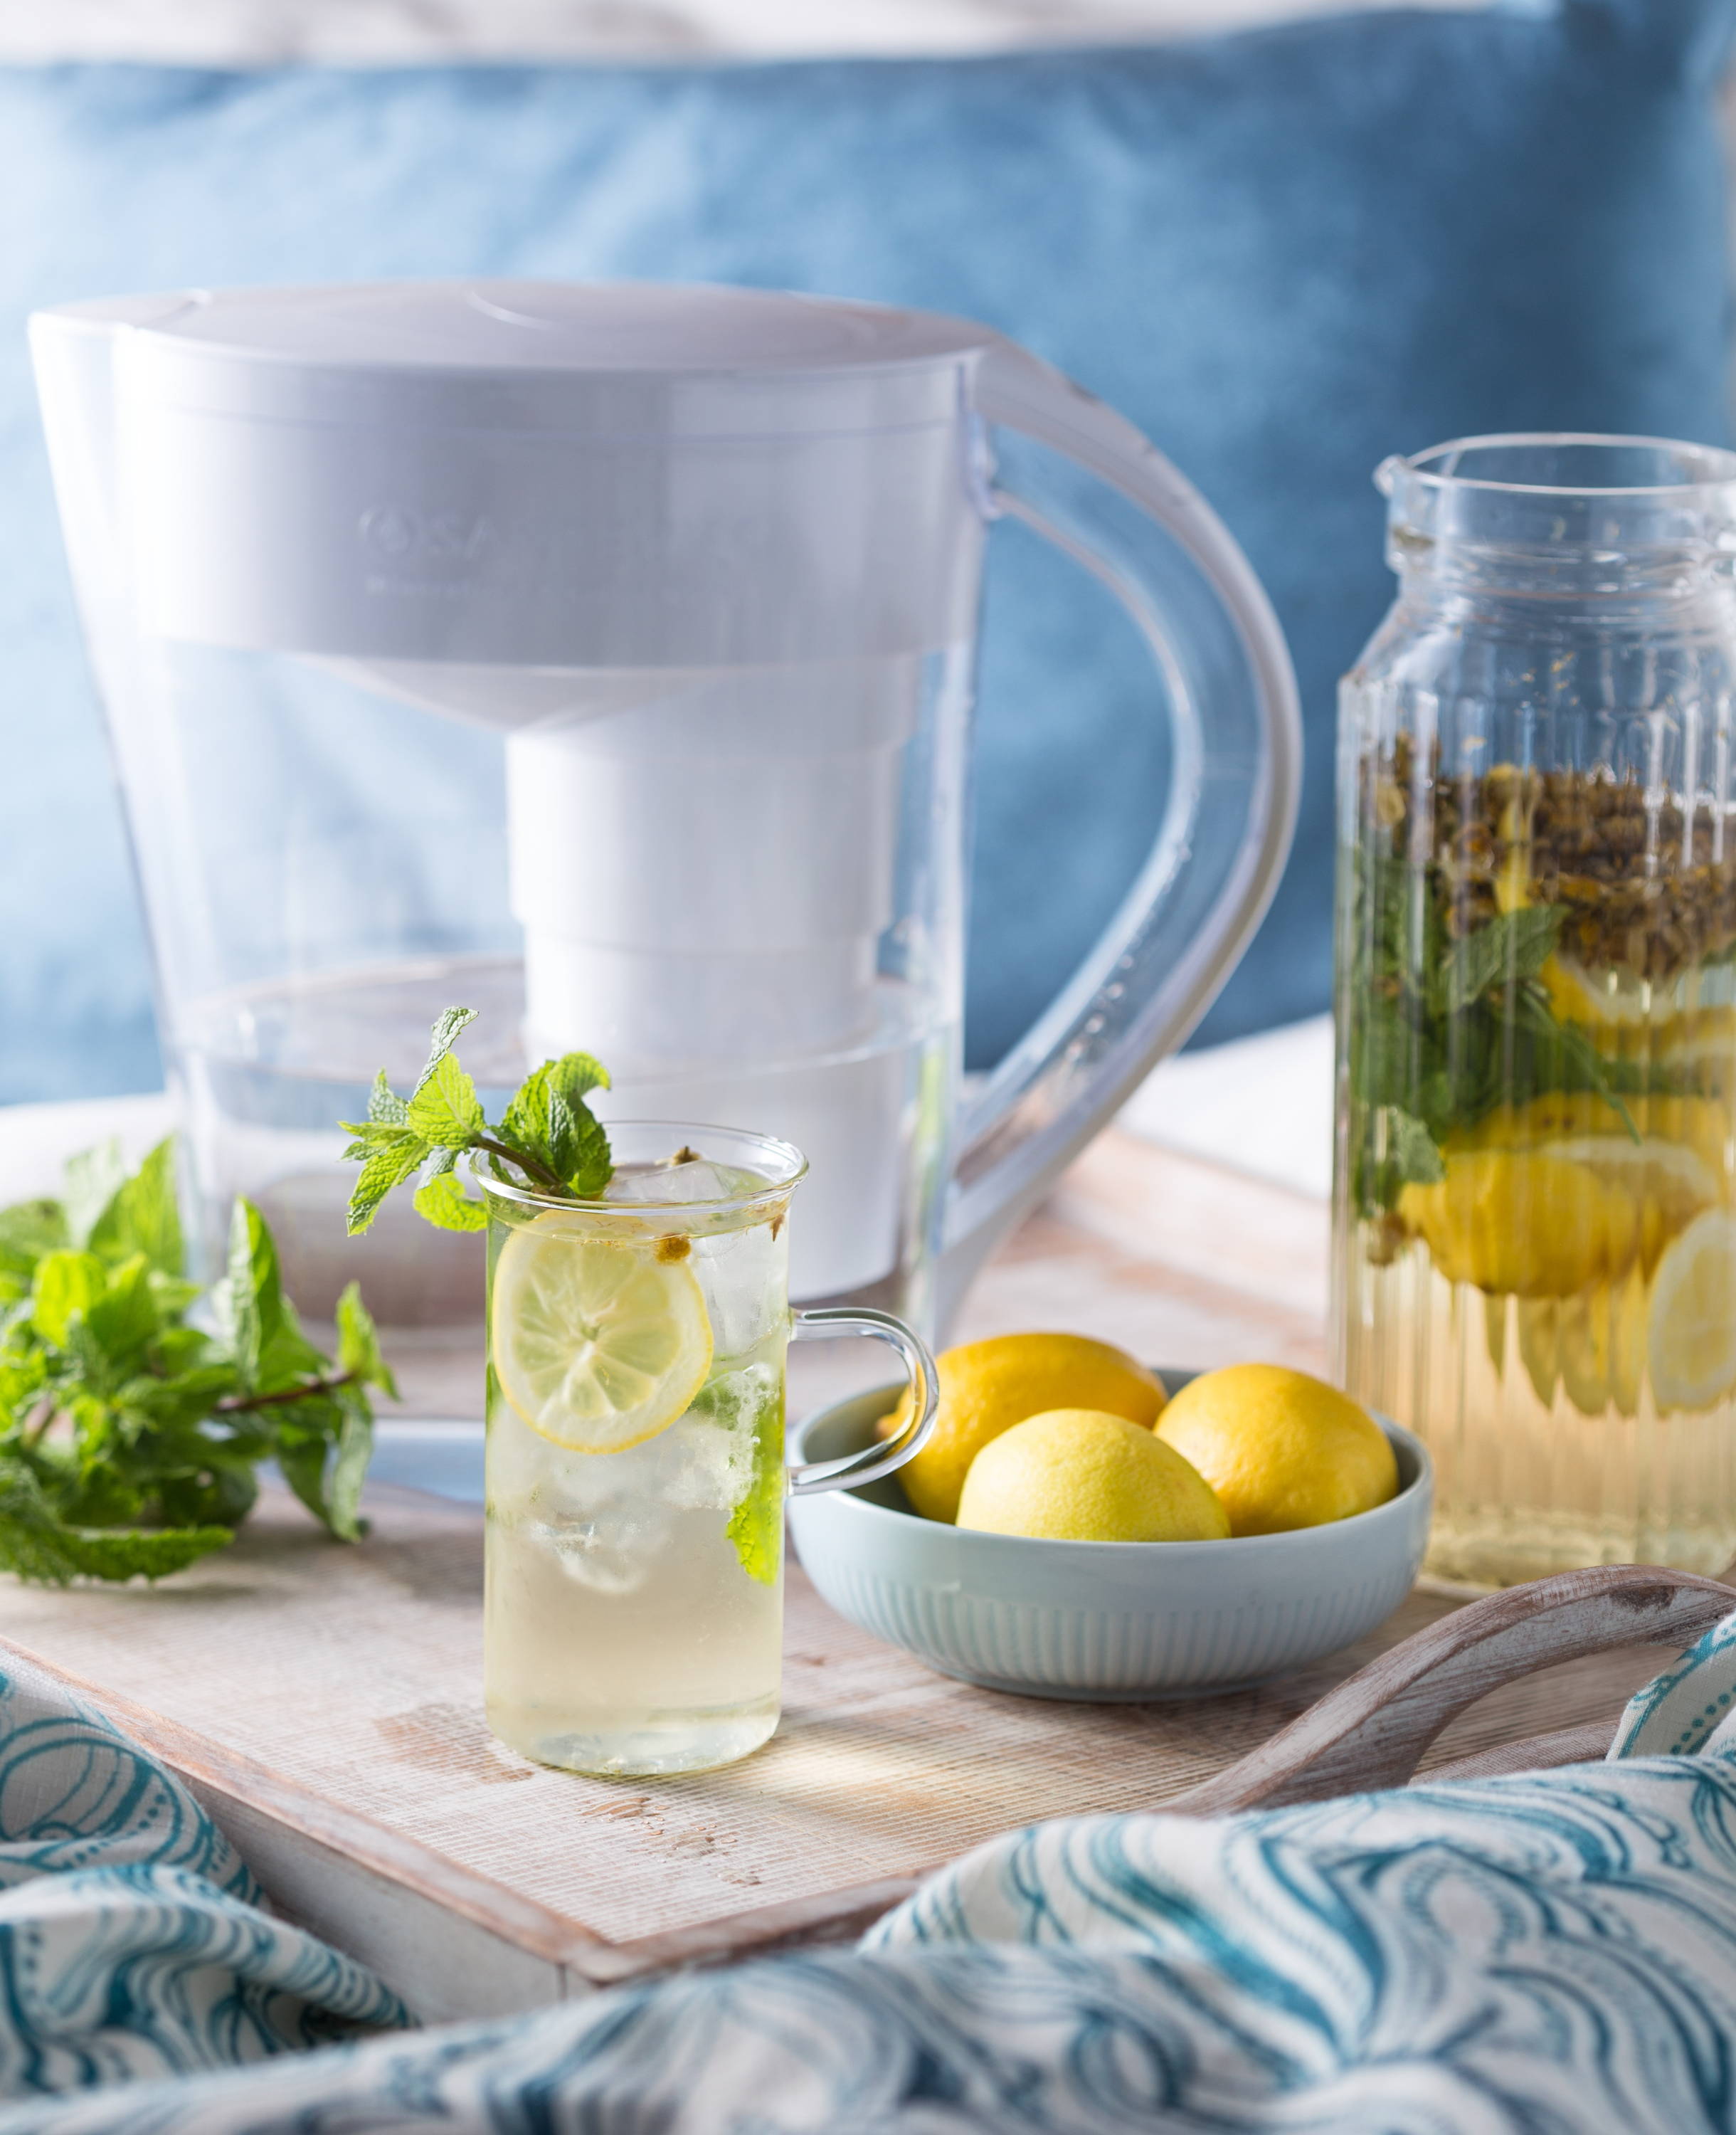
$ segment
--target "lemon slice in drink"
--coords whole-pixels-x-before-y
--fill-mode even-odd
[[[606,1239],[578,1232],[557,1213],[513,1232],[502,1249],[495,1270],[491,1315],[492,1363],[500,1388],[517,1413],[541,1435],[572,1450],[597,1454],[624,1450],[658,1434],[686,1411],[705,1380],[712,1362],[713,1340],[704,1297],[689,1259],[660,1257],[657,1242]]]
[[[1653,1389],[1660,1409],[1691,1411],[1709,1409],[1736,1387],[1736,1219],[1719,1210],[1709,1210],[1695,1218],[1664,1253],[1653,1282],[1647,1351]]]

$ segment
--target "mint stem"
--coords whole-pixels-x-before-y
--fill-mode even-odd
[[[289,1404],[307,1398],[330,1393],[357,1382],[360,1375],[353,1371],[312,1381],[267,1394],[225,1397],[216,1402],[214,1408],[218,1414],[228,1415]]]
[[[552,1192],[564,1198],[571,1198],[564,1181],[556,1174],[529,1153],[486,1136],[479,1136],[472,1145],[504,1159],[548,1187]]]

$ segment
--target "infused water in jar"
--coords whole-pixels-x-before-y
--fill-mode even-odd
[[[1469,439],[1382,467],[1399,598],[1342,690],[1339,769],[1335,1323],[1338,1368],[1350,1392],[1419,1433],[1438,1471],[1430,1571],[1477,1585],[1502,1585],[1581,1565],[1642,1561],[1715,1573],[1736,1556],[1736,835],[1732,695],[1736,668],[1736,453],[1656,440],[1539,436]]]

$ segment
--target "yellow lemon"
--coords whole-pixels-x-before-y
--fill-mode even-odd
[[[509,1236],[494,1270],[491,1308],[491,1362],[502,1393],[524,1421],[544,1436],[577,1451],[599,1455],[623,1450],[660,1432],[687,1410],[705,1381],[712,1363],[713,1341],[704,1299],[689,1258],[661,1258],[656,1242],[637,1243],[600,1237],[550,1211]]]
[[[1648,1035],[1651,1058],[1656,1068],[1728,1102],[1736,1088],[1736,1009],[1727,1003],[1700,1004],[1653,1028]]]
[[[1548,1092],[1520,1105],[1497,1106],[1473,1127],[1452,1135],[1446,1145],[1448,1151],[1489,1149],[1547,1150],[1564,1142],[1618,1140],[1632,1150],[1655,1142],[1680,1146],[1694,1155],[1716,1178],[1724,1175],[1733,1125],[1728,1111],[1716,1099],[1700,1095],[1627,1096],[1622,1101],[1641,1140],[1636,1143],[1620,1113],[1608,1100],[1594,1092]]]
[[[1597,1285],[1578,1296],[1549,1302],[1549,1309],[1555,1315],[1556,1352],[1561,1382],[1573,1406],[1586,1416],[1600,1416],[1611,1406],[1625,1417],[1636,1415],[1646,1359],[1648,1295],[1643,1271],[1637,1267],[1620,1281]]]
[[[1398,1481],[1395,1457],[1385,1434],[1358,1404],[1318,1379],[1286,1368],[1255,1363],[1203,1373],[1168,1402],[1156,1433],[1196,1467],[1222,1501],[1234,1535],[1260,1534],[1327,1523],[1371,1509],[1395,1495]]]
[[[1557,1020],[1609,1033],[1622,1029],[1643,1029],[1651,1014],[1651,1001],[1645,987],[1613,969],[1593,972],[1556,952],[1546,960],[1538,975],[1549,995],[1551,1009]]]
[[[1639,1258],[1648,1269],[1654,1266],[1665,1245],[1705,1208],[1716,1205],[1721,1198],[1719,1176],[1691,1146],[1649,1135],[1639,1140],[1603,1135],[1546,1145],[1535,1154],[1539,1157],[1583,1166],[1633,1198],[1640,1210]]]
[[[1522,1297],[1567,1296],[1603,1278],[1625,1272],[1640,1253],[1642,1212],[1637,1197],[1589,1164],[1530,1150],[1498,1149],[1463,1150],[1444,1157],[1444,1179],[1430,1185],[1409,1184],[1400,1195],[1401,1220],[1425,1239],[1436,1268],[1448,1281],[1469,1283],[1487,1292],[1512,1292]]]
[[[1726,1090],[1736,1072],[1736,1008],[1731,999],[1735,981],[1727,967],[1691,967],[1671,983],[1646,982],[1614,967],[1593,971],[1558,953],[1547,959],[1539,975],[1557,1020],[1587,1029],[1601,1053],[1624,1059],[1646,1060],[1673,1071],[1692,1067],[1709,1069],[1701,1085]]]
[[[1402,1220],[1424,1237],[1438,1267],[1448,1279],[1527,1297],[1566,1297],[1605,1279],[1618,1281],[1637,1260],[1649,1272],[1666,1244],[1701,1212],[1725,1200],[1730,1122],[1721,1104],[1700,1095],[1635,1097],[1626,1101],[1638,1139],[1596,1092],[1550,1092],[1519,1106],[1499,1107],[1446,1144],[1444,1180],[1405,1189],[1399,1202]]]
[[[1560,1303],[1555,1298],[1519,1297],[1514,1300],[1521,1357],[1537,1397],[1546,1409],[1553,1406],[1560,1376]]]
[[[1036,1415],[1012,1426],[983,1447],[966,1473],[957,1513],[959,1527],[1001,1534],[1083,1542],[1163,1542],[1226,1539],[1231,1530],[1224,1508],[1211,1489],[1187,1460],[1144,1428],[1116,1415],[1086,1409],[1060,1409]]]
[[[955,1518],[965,1474],[981,1448],[1013,1426],[1042,1411],[1073,1406],[1107,1412],[1148,1429],[1163,1409],[1165,1396],[1157,1378],[1124,1351],[1110,1344],[1072,1334],[1037,1333],[994,1337],[953,1348],[939,1357],[939,1404],[935,1430],[927,1445],[900,1470],[900,1480],[914,1508],[927,1518],[949,1523]],[[879,1427],[883,1436],[901,1427],[909,1414],[909,1394]]]
[[[1643,1136],[1672,1143],[1695,1155],[1717,1180],[1717,1198],[1727,1198],[1725,1187],[1731,1166],[1732,1119],[1725,1105],[1715,1098],[1692,1094],[1650,1097],[1629,1104]]]
[[[1652,1289],[1646,1352],[1654,1392],[1659,1409],[1695,1411],[1710,1407],[1736,1387],[1736,1219],[1718,1209],[1701,1215],[1670,1246],[1657,1267]]]

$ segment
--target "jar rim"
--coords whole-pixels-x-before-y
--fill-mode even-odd
[[[1683,497],[1736,487],[1736,451],[1681,440],[1641,434],[1567,432],[1528,432],[1470,435],[1447,441],[1412,455],[1393,454],[1381,464],[1374,479],[1384,495],[1392,496],[1400,479],[1439,491],[1473,491],[1517,496],[1629,499]],[[1544,453],[1650,452],[1704,471],[1680,480],[1648,482],[1574,483],[1517,481],[1461,472],[1457,463],[1469,453],[1521,453],[1529,450]],[[1432,463],[1451,460],[1447,467]]]

